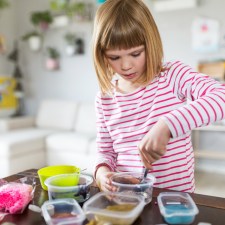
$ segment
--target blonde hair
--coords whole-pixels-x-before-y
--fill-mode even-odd
[[[111,93],[113,86],[112,81],[113,72],[108,65],[105,56],[105,51],[109,49],[127,49],[143,45],[145,46],[146,56],[146,74],[140,82],[141,84],[145,85],[149,84],[152,79],[162,71],[163,49],[159,32],[155,22],[147,6],[143,2],[142,0],[108,0],[100,6],[95,16],[93,38],[93,54],[94,64],[100,88],[103,93]]]

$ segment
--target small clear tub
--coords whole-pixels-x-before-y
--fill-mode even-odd
[[[127,195],[123,193],[109,192],[99,192],[88,200],[88,201],[84,203],[83,208],[87,218],[89,221],[94,220],[98,222],[110,224],[123,225],[129,225],[133,223],[138,217],[141,213],[145,205],[144,198],[143,196],[131,195]]]
[[[73,199],[58,199],[54,200],[50,200],[45,202],[42,206],[42,213],[45,220],[48,225],[82,225],[84,220],[85,220],[85,215],[82,209],[78,203]]]
[[[163,216],[165,221],[169,224],[191,224],[194,220],[196,215],[199,211],[195,203],[188,193],[180,192],[161,192],[157,198],[160,211],[161,215]]]

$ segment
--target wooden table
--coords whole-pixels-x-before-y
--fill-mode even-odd
[[[190,194],[197,205],[200,213],[196,216],[195,220],[191,225],[196,225],[200,222],[205,222],[210,223],[213,225],[225,225],[225,198],[214,197],[196,194]],[[167,191],[162,189],[154,188],[153,194],[153,198],[152,202],[146,205],[142,213],[139,218],[135,221],[134,225],[155,225],[165,223],[159,211],[157,203],[157,197],[160,192]],[[12,222],[18,225],[46,225],[44,219],[40,213],[33,212],[27,208],[22,214],[18,215],[7,215],[0,223],[1,224],[5,222]],[[47,191],[45,191],[41,188],[38,177],[36,178],[37,182],[37,186],[35,192],[33,201],[30,203],[40,206],[44,203],[44,201],[48,200],[48,196]],[[21,173],[10,176],[4,179],[8,181],[13,181],[23,177],[26,173],[30,176],[36,176],[36,170],[31,170],[25,171]],[[99,191],[97,187],[93,185],[91,188],[91,195],[93,195]],[[88,222],[86,221],[83,223],[85,224]]]

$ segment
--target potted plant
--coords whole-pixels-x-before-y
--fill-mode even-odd
[[[10,5],[8,1],[9,0],[0,0],[0,9],[3,9],[9,6]]]
[[[50,24],[52,23],[53,19],[52,15],[51,15],[50,11],[46,10],[48,11],[34,12],[31,14],[31,21],[35,26],[39,26],[43,31],[47,30]]]
[[[56,48],[52,47],[47,47],[47,52],[46,67],[49,70],[58,70],[60,66],[59,63],[60,54],[58,50]]]
[[[65,34],[64,37],[64,38],[66,42],[66,46],[65,50],[67,55],[70,56],[74,55],[76,50],[75,41],[76,43],[76,37],[74,33],[69,32]]]
[[[84,20],[85,20],[85,13],[86,7],[85,3],[81,2],[77,2],[79,3],[75,3],[74,2],[73,7],[75,14],[74,12],[75,19],[79,21]]]
[[[86,10],[87,4],[82,2],[76,2],[72,3],[69,1],[63,0],[65,1],[59,0],[52,0],[50,3],[51,10],[52,10],[59,13],[63,13],[67,15],[67,16],[71,18],[75,16],[76,19],[83,20],[85,16],[85,12]]]
[[[82,38],[78,38],[77,40],[76,38],[76,54],[84,54],[84,40]]]
[[[33,31],[29,32],[23,36],[22,35],[22,40],[27,41],[31,50],[33,51],[37,51],[40,50],[42,42],[42,37],[40,33],[36,31]]]
[[[56,12],[58,14],[65,14],[70,17],[71,15],[71,5],[69,1],[65,1],[65,0],[64,1],[58,0],[52,0],[50,3],[50,7],[52,11]]]

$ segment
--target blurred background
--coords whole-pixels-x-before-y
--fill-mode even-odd
[[[51,98],[93,103],[98,87],[92,60],[91,49],[91,41],[93,26],[93,20],[96,9],[105,1],[94,0],[0,0],[0,117],[4,118],[28,115],[35,115],[41,101]],[[225,0],[145,0],[153,15],[160,31],[164,48],[166,61],[180,60],[196,69],[224,82],[225,66],[225,18],[224,14]],[[193,131],[193,138],[196,154],[196,172],[197,192],[225,197],[218,188],[225,187],[225,144],[224,137],[225,131],[224,120],[203,129]]]

